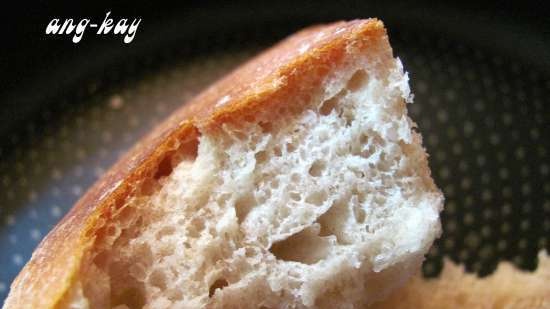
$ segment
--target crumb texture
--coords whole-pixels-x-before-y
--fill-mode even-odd
[[[408,81],[400,63],[385,54],[357,61],[327,78],[320,90],[309,97],[244,119],[241,123],[224,124],[218,129],[201,132],[195,157],[181,160],[172,159],[156,181],[147,187],[151,193],[128,201],[102,230],[81,277],[74,299],[65,308],[307,308],[343,308],[370,303],[416,271],[425,253],[439,232],[438,214],[442,204],[442,196],[432,182],[420,138],[406,112],[405,101],[409,99]]]

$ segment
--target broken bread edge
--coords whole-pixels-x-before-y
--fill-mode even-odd
[[[313,27],[299,32],[258,56],[209,88],[179,110],[135,146],[118,162],[83,196],[63,219],[41,243],[27,264],[12,285],[11,291],[5,303],[5,308],[53,308],[65,302],[79,282],[80,269],[86,262],[87,254],[93,247],[96,239],[101,238],[101,228],[115,216],[119,208],[132,197],[148,194],[144,189],[151,180],[156,180],[170,173],[174,154],[178,154],[178,159],[195,156],[196,146],[201,132],[218,129],[223,123],[237,123],[248,115],[253,115],[273,102],[293,101],[283,99],[297,97],[320,87],[334,67],[341,66],[356,55],[368,53],[374,48],[386,48],[391,52],[383,24],[377,20],[370,19]],[[423,256],[418,254],[413,264],[419,264]],[[317,35],[321,28],[325,34],[322,38]],[[430,177],[426,162],[424,172]],[[436,229],[434,236],[440,232]]]
[[[519,269],[510,262],[500,262],[494,272],[487,276],[481,278],[472,273],[466,272],[464,265],[458,265],[448,259],[444,259],[444,266],[441,274],[435,278],[424,278],[420,273],[413,277],[405,286],[391,294],[387,299],[367,307],[371,309],[406,309],[410,308],[425,309],[448,309],[461,308],[484,309],[498,308],[533,309],[545,309],[550,308],[550,258],[545,250],[538,253],[538,267],[532,272]]]

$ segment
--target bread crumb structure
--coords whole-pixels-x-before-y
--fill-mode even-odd
[[[370,303],[386,295],[418,270],[424,255],[440,232],[439,218],[443,197],[432,181],[421,139],[407,115],[406,102],[411,100],[407,75],[398,59],[394,59],[382,24],[374,20],[335,24],[306,30],[292,37],[245,65],[195,99],[182,115],[194,122],[190,133],[157,160],[154,171],[134,182],[134,192],[95,218],[94,229],[89,230],[90,240],[68,290],[59,301],[58,308],[349,308]],[[241,77],[272,62],[283,63],[261,79],[243,86]],[[211,101],[212,108],[206,112],[197,110],[201,100]],[[246,85],[248,93],[245,99],[235,93]],[[228,90],[231,82],[236,83],[237,90]],[[118,185],[100,197],[108,197]]]

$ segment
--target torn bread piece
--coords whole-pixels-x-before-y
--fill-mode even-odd
[[[465,273],[464,268],[446,259],[443,270],[438,278],[430,279],[424,279],[420,273],[412,279],[406,286],[392,294],[388,299],[372,305],[368,309],[457,309],[461,308],[482,309],[550,309],[550,259],[545,252],[540,252],[538,267],[535,272],[521,271],[508,262],[501,262],[494,273],[481,279],[474,274]]]
[[[407,115],[406,102],[412,98],[401,62],[393,57],[385,29],[379,20],[368,19],[312,27],[299,32],[259,55],[207,89],[175,113],[135,147],[97,183],[86,194],[44,240],[13,284],[4,308],[344,308],[371,303],[401,284],[419,269],[424,255],[440,232],[439,214],[444,198],[432,181],[421,139]]]

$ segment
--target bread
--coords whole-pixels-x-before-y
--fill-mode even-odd
[[[399,60],[394,59],[383,24],[379,20],[370,19],[316,26],[299,32],[248,62],[203,92],[176,112],[135,147],[86,193],[40,245],[12,286],[4,308],[306,308],[349,308],[353,305],[365,305],[385,295],[417,271],[426,252],[440,232],[439,218],[443,197],[432,181],[421,139],[407,115],[405,101],[411,100],[407,77]]]
[[[475,275],[465,273],[463,267],[458,266],[447,260],[444,264],[444,268],[439,278],[435,279],[423,279],[420,274],[416,276],[404,287],[393,294],[386,300],[372,305],[368,309],[457,309],[461,308],[480,309],[550,309],[550,259],[546,253],[542,252],[539,255],[539,265],[535,272],[530,272],[518,270],[511,264],[507,262],[502,262],[494,273],[484,278],[479,278]]]

